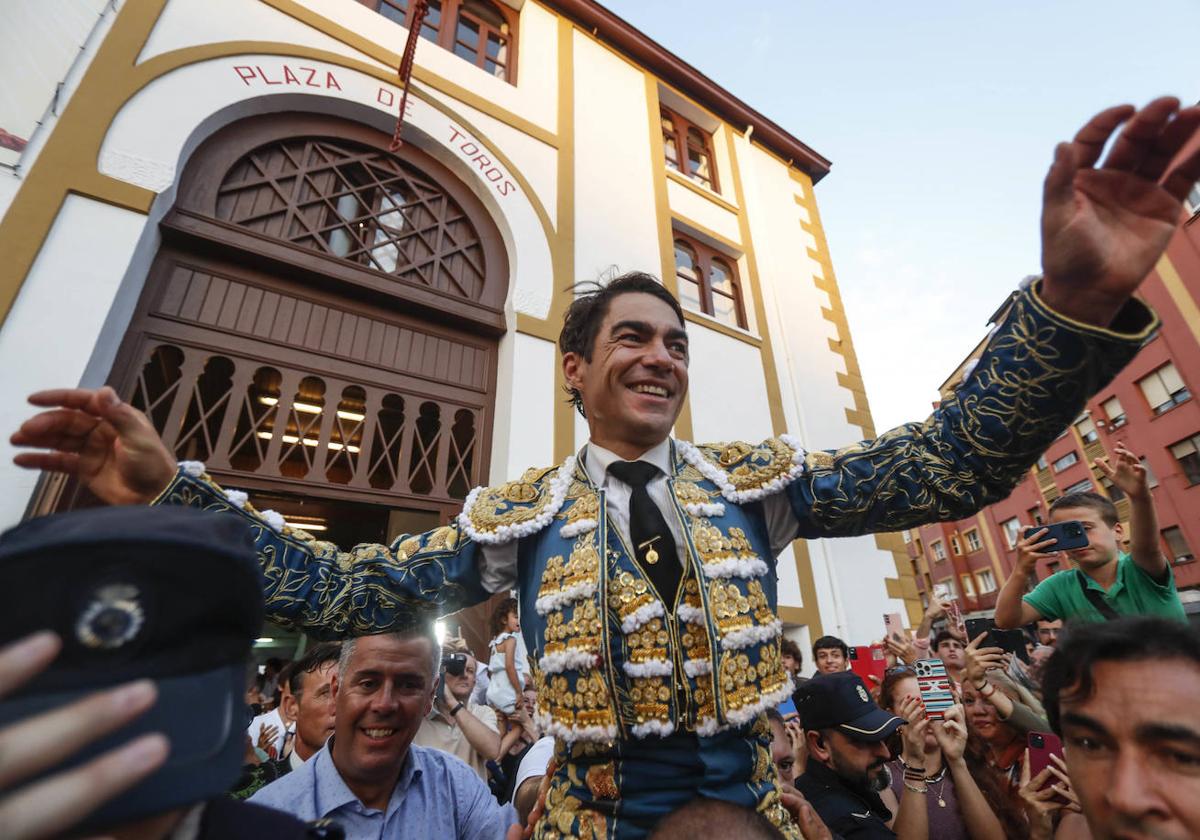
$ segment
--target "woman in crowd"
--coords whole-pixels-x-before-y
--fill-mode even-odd
[[[929,836],[941,840],[999,840],[1006,837],[1022,837],[1028,830],[1028,822],[1003,780],[988,764],[980,741],[969,737],[963,707],[957,705],[947,712],[945,723],[930,726],[926,731],[924,760]],[[919,696],[918,682],[914,672],[905,665],[889,670],[881,684],[880,705],[895,713],[904,697]],[[898,759],[890,763],[891,791],[899,799],[905,769],[903,760]]]

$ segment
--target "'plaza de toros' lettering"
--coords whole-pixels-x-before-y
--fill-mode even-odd
[[[515,186],[481,149],[479,145],[451,125],[449,127],[451,132],[450,143],[462,154],[466,157],[471,164],[479,169],[482,177],[493,184],[500,196],[506,196],[516,190]]]
[[[258,65],[250,65],[234,66],[233,69],[248,87],[254,80],[260,80],[267,85],[289,85],[341,91],[342,89],[332,72],[319,70],[311,67],[298,66],[294,69],[283,63],[281,72],[273,79]]]

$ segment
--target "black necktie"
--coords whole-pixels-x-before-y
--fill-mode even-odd
[[[634,558],[658,591],[668,612],[672,613],[682,571],[678,556],[677,546],[661,511],[648,494],[647,483],[661,472],[655,465],[645,462],[616,461],[609,465],[608,472],[631,487],[629,514],[630,534]]]

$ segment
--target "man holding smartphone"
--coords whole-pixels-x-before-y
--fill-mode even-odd
[[[1178,596],[1171,568],[1158,546],[1157,520],[1144,465],[1128,450],[1118,444],[1115,465],[1110,465],[1107,459],[1096,459],[1096,464],[1131,500],[1129,555],[1119,550],[1123,531],[1116,508],[1108,498],[1091,492],[1065,494],[1050,504],[1049,523],[1079,522],[1089,542],[1084,546],[1063,552],[1075,567],[1050,576],[1025,595],[1028,580],[1034,574],[1038,560],[1050,557],[1055,540],[1046,538],[1046,528],[1029,534],[1017,543],[1018,564],[999,594],[994,618],[996,626],[1006,630],[1041,620],[1068,620],[1103,621],[1122,615],[1150,615],[1187,621]]]

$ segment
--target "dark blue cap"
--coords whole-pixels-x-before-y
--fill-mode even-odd
[[[860,677],[851,671],[829,674],[819,674],[799,687],[793,696],[802,724],[806,730],[837,728],[850,738],[863,741],[882,741],[907,721],[880,708],[872,699]]]
[[[180,507],[110,507],[69,512],[30,520],[0,535],[0,575],[10,596],[0,614],[0,644],[7,644],[39,630],[53,630],[62,640],[62,651],[48,669],[0,701],[0,726],[52,709],[102,689],[136,679],[151,678],[158,689],[158,702],[145,714],[114,734],[101,738],[67,761],[72,766],[143,733],[163,732],[171,743],[166,764],[132,790],[105,805],[85,823],[89,829],[116,824],[222,794],[237,778],[244,755],[246,664],[263,619],[262,585],[254,548],[246,523],[238,517]]]

